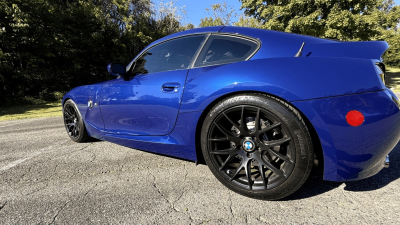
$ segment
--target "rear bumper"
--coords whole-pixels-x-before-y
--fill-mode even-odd
[[[399,141],[400,137],[400,115],[399,106],[396,104],[397,98],[389,89],[381,91],[312,100],[304,101],[292,102],[309,120],[315,129],[319,137],[324,157],[324,180],[339,181],[357,180],[369,177],[379,172],[385,165],[386,157]],[[348,125],[345,118],[347,113],[352,110],[358,110],[364,115],[365,119],[364,123],[356,128]]]

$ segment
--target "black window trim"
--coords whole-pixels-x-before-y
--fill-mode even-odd
[[[211,32],[210,32],[201,32],[197,33],[193,33],[175,37],[170,38],[156,44],[147,47],[128,64],[129,68],[127,68],[127,71],[129,71],[139,58],[152,48],[159,45],[172,40],[187,37],[198,35],[205,35],[205,38],[203,42],[194,55],[193,59],[192,60],[187,69],[187,70],[197,68],[220,65],[229,64],[233,62],[218,62],[214,64],[212,64],[201,66],[194,67],[194,65],[203,49],[208,42],[210,38],[212,35],[219,36],[225,36],[238,38],[246,40],[251,41],[257,44],[257,46],[251,54],[244,60],[243,61],[247,61],[253,57],[258,51],[261,47],[261,43],[260,40],[255,38],[243,35],[236,33]],[[171,71],[177,71],[175,70],[168,70]],[[166,71],[161,71],[164,72],[168,72]]]
[[[126,71],[128,71],[135,65],[137,60],[139,59],[147,52],[151,49],[157,46],[166,42],[171,41],[177,39],[184,38],[192,36],[200,35],[204,35],[204,39],[205,38],[203,42],[195,53],[193,59],[191,60],[197,59],[197,54],[201,52],[202,48],[203,48],[205,43],[207,43],[208,39],[210,35],[210,32],[203,32],[199,33],[196,33],[179,36],[170,38],[158,43],[147,47],[138,55],[129,63],[126,69]],[[189,64],[190,65],[186,68],[185,69],[191,69],[192,64],[192,60]],[[161,71],[159,72],[175,71],[177,70],[168,70],[166,71]],[[184,70],[183,69],[179,69],[182,70]]]

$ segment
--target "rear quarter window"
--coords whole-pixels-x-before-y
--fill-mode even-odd
[[[201,67],[220,64],[224,64],[237,62],[247,60],[258,48],[258,43],[254,41],[247,39],[236,37],[221,35],[212,35],[208,40],[195,63],[193,67]]]

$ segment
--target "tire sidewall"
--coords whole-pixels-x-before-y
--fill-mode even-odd
[[[206,117],[203,124],[201,134],[201,146],[203,155],[206,162],[213,174],[226,186],[232,190],[239,193],[250,197],[267,199],[272,200],[284,197],[296,191],[304,182],[307,178],[312,168],[313,156],[312,144],[311,141],[310,136],[305,126],[301,121],[298,115],[294,114],[298,111],[292,111],[286,106],[271,98],[261,95],[246,94],[230,97],[218,103],[211,109],[209,114]],[[210,127],[219,114],[227,109],[234,107],[240,105],[246,105],[260,107],[277,117],[287,129],[291,136],[294,143],[296,157],[294,169],[285,182],[274,188],[266,190],[249,190],[243,189],[229,181],[225,176],[221,175],[219,171],[213,163],[210,157],[210,154],[207,148],[207,138]]]
[[[83,119],[79,110],[76,104],[73,100],[69,99],[64,103],[63,108],[63,112],[64,124],[68,134],[68,130],[65,124],[65,116],[64,112],[65,108],[66,105],[70,105],[74,108],[77,113],[79,121],[78,122],[80,127],[79,134],[78,138],[75,138],[69,135],[70,139],[76,142],[83,142],[86,140],[87,136],[85,125]]]

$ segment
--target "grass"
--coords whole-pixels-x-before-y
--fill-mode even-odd
[[[0,110],[0,121],[12,120],[32,118],[51,117],[53,117],[62,116],[61,101],[56,101],[58,102],[48,102],[37,104],[20,105],[5,107],[1,107]]]
[[[386,70],[386,74],[385,83],[387,87],[392,88],[393,91],[396,92],[400,92],[400,68],[395,68],[387,67]]]

